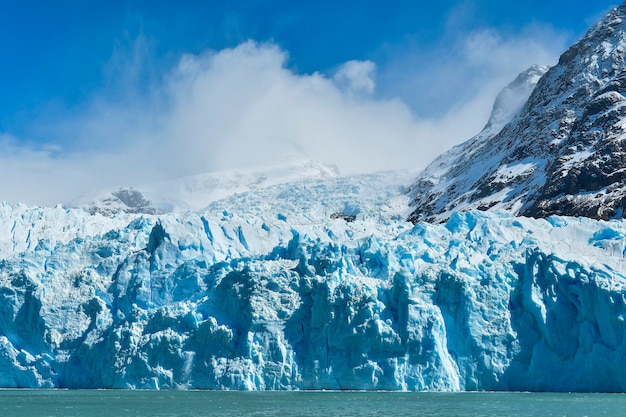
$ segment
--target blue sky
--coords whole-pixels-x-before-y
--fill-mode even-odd
[[[123,183],[131,184],[231,167],[270,163],[279,148],[334,163],[347,173],[397,167],[422,167],[440,152],[476,133],[486,120],[495,94],[531,63],[554,65],[560,53],[618,1],[567,0],[507,2],[493,0],[427,1],[230,1],[28,1],[0,3],[0,149],[3,166],[27,172],[18,183],[0,188],[0,199],[45,203],[63,201],[89,189]],[[423,150],[413,158],[392,153],[381,156],[377,149],[401,148]],[[319,149],[328,149],[325,138],[338,146],[329,156]],[[155,161],[162,167],[157,171],[144,168]],[[369,154],[354,152],[356,148],[373,149]],[[132,158],[133,152],[150,155]]]

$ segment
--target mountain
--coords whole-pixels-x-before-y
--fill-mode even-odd
[[[69,208],[81,208],[92,214],[98,213],[109,216],[121,213],[154,214],[202,209],[212,202],[231,195],[278,184],[300,180],[337,177],[339,172],[336,166],[305,159],[293,159],[281,165],[254,169],[239,169],[201,174],[158,183],[146,184],[136,188],[126,187],[116,187],[83,196],[68,204]]]
[[[553,215],[583,216],[598,219],[622,218],[626,204],[625,138],[626,134],[626,66],[624,60],[626,48],[626,3],[610,12],[560,57],[559,63],[541,77],[523,107],[503,127],[501,122],[514,112],[497,112],[497,101],[490,121],[480,134],[438,158],[420,174],[410,189],[413,210],[409,220],[443,222],[457,210],[506,210],[514,214],[543,218]],[[534,68],[520,76],[528,86],[544,69]],[[510,96],[526,97],[527,89],[516,87],[517,81],[507,88]]]

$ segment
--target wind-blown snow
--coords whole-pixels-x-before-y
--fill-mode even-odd
[[[626,223],[559,217],[542,220],[513,217],[505,213],[458,212],[444,225],[412,224],[404,221],[409,209],[403,186],[413,175],[387,174],[299,181],[261,188],[213,202],[203,211],[155,215],[119,213],[110,217],[62,208],[35,208],[6,204],[0,205],[0,387],[287,389],[541,390],[625,391],[626,346],[624,340]]]

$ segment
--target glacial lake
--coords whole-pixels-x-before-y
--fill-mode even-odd
[[[94,417],[115,416],[165,416],[169,417],[222,416],[405,416],[495,416],[626,416],[626,394],[500,393],[418,393],[396,392],[281,392],[199,391],[142,391],[120,390],[0,390],[0,416],[57,417],[86,416]]]

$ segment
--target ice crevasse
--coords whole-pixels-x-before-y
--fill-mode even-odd
[[[626,391],[625,293],[626,222],[559,217],[540,220],[480,212],[455,213],[444,225],[387,222],[374,227],[367,218],[321,222],[273,213],[251,217],[225,211],[154,215],[91,216],[82,211],[3,204],[0,210],[0,387],[268,389],[497,390]]]

